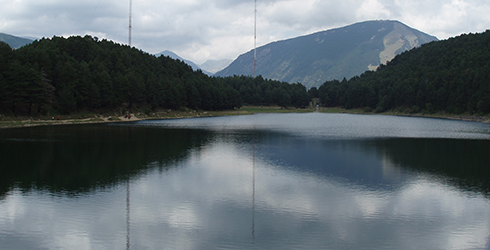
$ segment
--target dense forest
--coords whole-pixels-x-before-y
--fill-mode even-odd
[[[49,39],[44,38],[14,51],[5,43],[0,42],[0,111],[15,114],[44,114],[51,112],[66,114],[80,111],[119,110],[130,110],[137,108],[150,110],[161,109],[176,109],[185,108],[207,110],[221,110],[239,108],[244,104],[253,105],[272,105],[304,107],[309,104],[310,98],[305,87],[300,84],[292,84],[264,79],[260,76],[255,78],[242,76],[224,77],[210,77],[199,71],[193,71],[191,67],[181,61],[162,56],[156,57],[135,48],[90,36],[76,36],[68,38],[56,37]]]
[[[354,77],[349,80],[335,81],[327,81],[318,88],[313,88],[309,90],[310,95],[320,98],[323,106],[341,106],[347,108],[362,108],[379,112],[390,110],[399,110],[403,112],[417,113],[421,112],[430,113],[441,111],[457,114],[461,113],[482,114],[490,113],[490,30],[480,34],[466,34],[443,41],[429,43],[396,56],[393,60],[378,68],[375,72],[367,71],[359,77]]]
[[[13,50],[6,44],[0,41],[0,112],[8,114],[45,114],[50,112],[65,114],[82,111],[129,111],[135,108],[147,110],[187,108],[205,110],[221,110],[238,108],[244,105],[278,105],[284,107],[306,107],[312,98],[319,98],[322,105],[328,107],[363,108],[367,111],[383,112],[389,110],[396,110],[407,113],[431,113],[436,112],[482,114],[490,113],[490,30],[480,34],[468,34],[442,41],[429,43],[399,55],[385,65],[381,65],[376,71],[369,71],[350,79],[328,81],[319,87],[308,90],[300,83],[291,84],[284,82],[246,76],[210,77],[200,71],[194,71],[186,63],[163,56],[156,57],[135,48],[90,36],[44,38],[26,46]]]

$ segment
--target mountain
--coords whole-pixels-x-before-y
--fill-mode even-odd
[[[182,61],[190,66],[191,66],[194,71],[198,70],[202,70],[202,72],[208,75],[212,75],[212,73],[204,70],[192,61],[184,59],[179,56],[173,52],[168,50],[166,50],[162,52],[155,55],[155,56],[159,57],[161,55],[170,57],[170,58]]]
[[[3,33],[0,33],[0,41],[7,43],[11,48],[16,49],[20,48],[20,47],[24,46],[33,42],[33,40],[24,38],[18,37]]]
[[[437,38],[413,29],[398,21],[368,21],[354,24],[340,28],[333,29],[291,39],[270,43],[257,49],[257,75],[262,75],[263,77],[292,83],[299,82],[308,87],[319,86],[327,80],[350,78],[369,70],[374,70],[378,66],[392,59],[398,54],[432,41],[437,41]],[[244,75],[253,75],[253,50],[239,56],[231,65],[214,75],[217,76]]]
[[[222,70],[228,66],[234,61],[230,59],[222,59],[220,60],[208,60],[204,63],[199,66],[204,70],[205,70],[214,74],[215,73],[221,70]]]

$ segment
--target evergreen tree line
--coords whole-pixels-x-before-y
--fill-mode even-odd
[[[266,106],[277,105],[283,107],[292,107],[303,108],[309,105],[311,99],[305,86],[299,83],[290,84],[286,82],[282,82],[274,80],[265,79],[260,75],[255,78],[244,76],[236,76],[218,79],[225,81],[227,85],[231,86],[238,91],[243,102],[250,105],[262,105]]]
[[[211,77],[199,71],[193,71],[190,66],[179,60],[175,60],[164,56],[156,57],[140,50],[91,36],[66,38],[56,37],[49,39],[44,38],[14,51],[5,43],[0,42],[0,111],[15,113],[45,113],[48,109],[66,114],[83,110],[97,111],[124,108],[131,109],[136,106],[153,109],[177,109],[185,107],[193,109],[212,110],[222,110],[238,108],[244,104],[253,105],[272,105],[306,107],[310,101],[306,88],[300,84],[292,84],[264,79],[260,77],[235,76],[231,77]]]
[[[340,81],[336,80],[326,82],[318,88],[309,89],[310,96],[320,98],[323,106],[341,106],[347,108],[364,108],[380,112],[388,110],[400,110],[413,113],[424,112],[430,113],[440,111],[457,114],[462,113],[478,113],[483,114],[490,113],[490,30],[480,34],[468,34],[442,41],[428,43],[399,55],[385,65],[381,65],[375,72],[367,71],[359,77],[354,77],[349,80],[344,79]]]

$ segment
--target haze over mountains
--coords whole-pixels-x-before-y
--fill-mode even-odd
[[[392,59],[398,54],[432,41],[439,41],[436,37],[423,33],[397,21],[367,21],[340,28],[320,32],[308,35],[267,44],[257,49],[257,74],[267,78],[293,83],[298,82],[308,87],[319,86],[327,80],[350,78],[369,70],[374,70],[378,66]],[[241,55],[229,66],[215,75],[219,76],[242,75],[253,75],[253,50]]]
[[[204,63],[200,65],[201,68],[206,71],[213,73],[213,74],[221,70],[222,70],[228,66],[234,61],[230,59],[222,59],[220,60],[208,60]]]
[[[193,68],[193,70],[202,70],[203,72],[204,73],[208,75],[212,75],[228,66],[228,65],[233,61],[228,59],[216,60],[208,60],[204,63],[202,65],[198,65],[192,61],[181,58],[180,56],[173,52],[168,50],[166,50],[162,52],[155,55],[157,57],[161,55],[168,56],[173,59],[181,60]]]
[[[184,59],[179,56],[175,53],[171,51],[167,50],[164,51],[155,55],[157,57],[161,56],[161,55],[170,57],[170,58],[182,61],[191,66],[194,71],[198,70],[202,70],[198,65],[193,62],[189,60]],[[203,70],[203,73],[210,75],[213,75],[209,72],[207,72]]]

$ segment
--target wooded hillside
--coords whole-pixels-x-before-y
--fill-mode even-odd
[[[255,78],[246,76],[210,77],[200,71],[194,71],[186,63],[163,56],[156,57],[137,49],[88,36],[79,37],[43,39],[13,51],[6,43],[0,42],[0,112],[8,114],[44,114],[48,112],[69,113],[82,111],[119,110],[130,110],[135,107],[147,110],[185,108],[207,110],[220,110],[237,108],[243,105],[271,105],[303,107],[308,105],[312,97],[319,97],[323,106],[354,108],[364,108],[368,111],[382,112],[388,110],[397,110],[408,113],[434,112],[490,114],[490,31],[479,34],[468,34],[442,41],[429,43],[401,54],[375,71],[367,71],[360,76],[349,79],[328,81],[319,87],[307,91],[305,86],[299,83],[292,84],[266,79],[260,76]]]
[[[12,50],[7,44],[0,42],[0,111],[16,114],[23,113],[44,113],[48,110],[65,114],[85,110],[131,109],[135,106],[153,110],[158,108],[171,109],[186,108],[208,110],[220,110],[238,108],[244,103],[253,105],[272,104],[302,107],[308,105],[309,98],[305,87],[299,84],[292,85],[275,81],[264,80],[261,76],[255,79],[250,77],[232,77],[222,78],[210,77],[199,71],[193,71],[191,67],[184,63],[164,56],[156,57],[137,49],[89,36],[81,37],[77,36],[68,38],[56,37],[40,40],[16,50]],[[248,97],[248,87],[242,90],[239,82],[251,87],[260,85],[265,92],[254,95],[253,99]]]
[[[397,109],[401,111],[414,113],[444,111],[450,113],[490,113],[490,30],[480,34],[468,34],[442,41],[425,44],[418,48],[400,54],[384,66],[379,67],[375,72],[367,71],[359,77],[354,77],[349,80],[337,81],[327,81],[317,89],[311,89],[309,93],[320,98],[324,106],[342,106],[346,108],[363,108],[372,109],[378,112]]]

